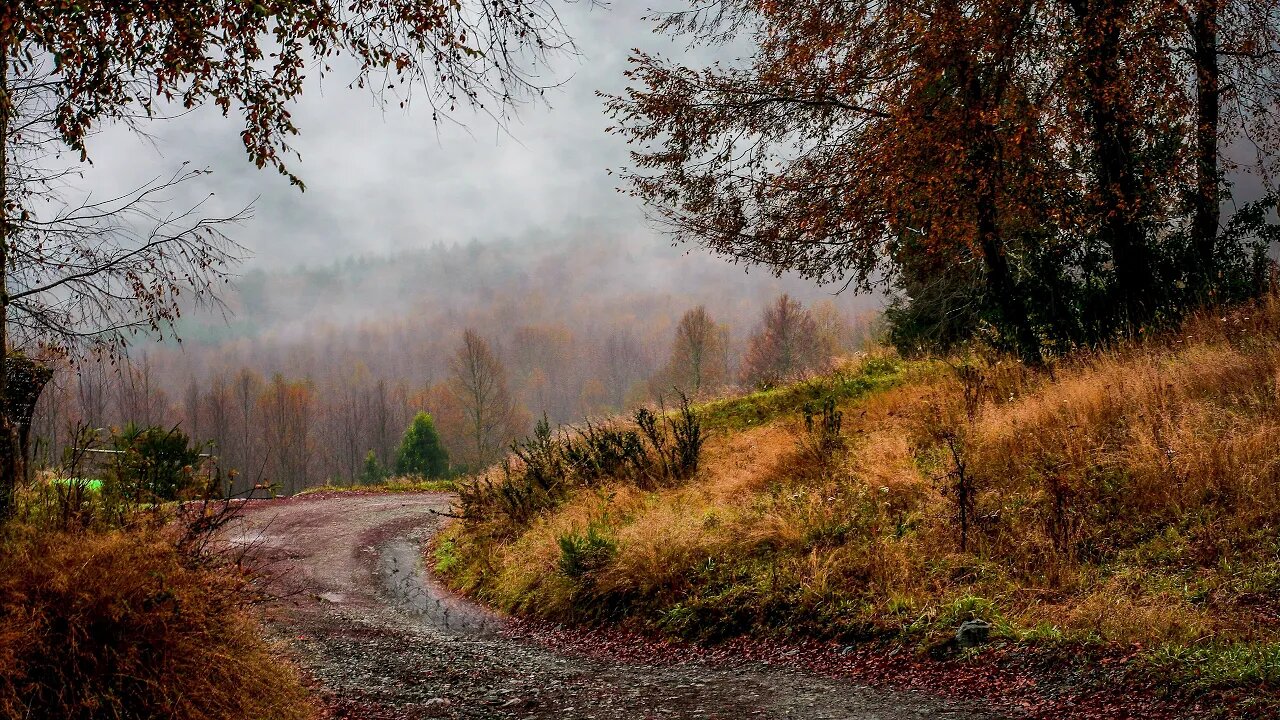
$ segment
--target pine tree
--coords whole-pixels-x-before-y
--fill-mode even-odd
[[[447,474],[449,467],[448,455],[442,444],[431,414],[419,411],[405,434],[396,459],[396,473],[402,475],[418,475],[430,478],[442,477]]]
[[[359,480],[361,484],[378,484],[384,482],[387,476],[386,469],[379,460],[373,450],[369,450],[366,456]]]

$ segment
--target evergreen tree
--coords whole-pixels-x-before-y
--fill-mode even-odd
[[[361,484],[376,484],[384,482],[387,476],[386,469],[379,460],[373,450],[369,450],[366,456],[359,480]]]
[[[447,453],[441,442],[432,417],[427,413],[419,411],[405,434],[396,461],[396,473],[403,475],[419,475],[430,478],[442,477],[448,472],[449,464]]]

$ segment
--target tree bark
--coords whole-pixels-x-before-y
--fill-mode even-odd
[[[1217,265],[1215,252],[1220,216],[1220,177],[1218,161],[1218,137],[1220,118],[1219,95],[1220,78],[1218,60],[1218,0],[1200,0],[1193,23],[1194,52],[1197,75],[1196,194],[1193,218],[1192,239],[1195,261],[1194,274],[1201,301],[1209,300]]]
[[[1077,19],[1080,41],[1083,45],[1084,105],[1094,154],[1097,208],[1101,216],[1102,239],[1109,246],[1115,270],[1114,287],[1125,314],[1125,329],[1130,333],[1140,331],[1151,317],[1154,270],[1151,251],[1142,227],[1143,199],[1138,168],[1136,131],[1119,87],[1121,67],[1120,32],[1129,3],[1124,0],[1070,0],[1070,6]]]
[[[9,395],[7,378],[9,369],[7,324],[9,300],[7,284],[10,239],[8,218],[9,214],[8,203],[9,194],[7,153],[12,109],[8,79],[8,63],[9,42],[5,39],[0,41],[0,521],[11,517],[15,510],[14,503],[18,477],[17,446],[14,426],[5,399]]]

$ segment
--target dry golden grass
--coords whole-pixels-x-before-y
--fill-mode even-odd
[[[1007,637],[1184,646],[1209,643],[1280,644],[1280,630],[1270,621],[1280,589],[1280,304],[1273,299],[1225,315],[1196,317],[1171,336],[1065,359],[1050,370],[1029,370],[1016,362],[971,357],[900,365],[902,383],[842,402],[844,450],[816,463],[797,406],[783,410],[776,394],[770,423],[713,439],[696,478],[685,486],[648,493],[620,485],[578,492],[510,540],[489,541],[455,527],[454,536],[470,548],[463,561],[476,591],[509,607],[560,616],[618,617],[688,635],[769,632],[838,636],[885,634],[925,638],[946,633],[967,617],[986,617]],[[557,572],[561,538],[591,530],[612,543],[611,560],[583,578]],[[967,547],[961,551],[957,487],[960,464],[972,492]],[[1250,673],[1280,680],[1280,668],[1260,665]],[[714,412],[728,417],[740,413],[721,400]]]
[[[0,554],[0,718],[65,720],[117,717],[229,720],[246,718],[298,720],[315,716],[296,671],[276,653],[242,604],[244,581],[231,571],[191,566],[159,532],[146,530],[87,533],[25,532],[17,528]]]

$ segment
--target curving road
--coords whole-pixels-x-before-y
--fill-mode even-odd
[[[504,620],[481,607],[452,596],[428,575],[420,561],[423,546],[442,521],[433,511],[447,509],[451,495],[437,493],[402,495],[337,495],[251,503],[231,536],[232,542],[249,546],[263,562],[275,591],[284,597],[271,612],[270,627],[291,644],[305,670],[313,677],[334,718],[369,720],[436,717],[597,719],[694,718],[708,719],[783,718],[868,720],[975,719],[992,717],[974,709],[915,694],[866,688],[762,664],[691,661],[650,665],[564,654],[504,631]]]

